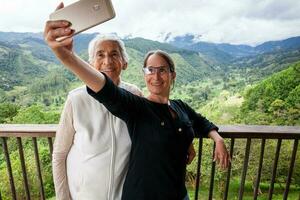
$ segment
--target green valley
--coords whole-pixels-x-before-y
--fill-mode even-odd
[[[300,126],[300,36],[280,41],[267,42],[255,47],[244,45],[218,44],[203,42],[193,43],[191,36],[181,36],[184,38],[176,38],[171,42],[161,42],[140,38],[128,38],[124,39],[130,59],[128,69],[122,73],[122,80],[138,85],[143,91],[147,95],[142,72],[143,59],[146,52],[155,49],[165,50],[170,53],[176,64],[177,77],[171,97],[175,99],[181,99],[210,120],[218,124],[226,125],[233,124],[280,125]],[[0,32],[0,123],[23,124],[55,124],[59,122],[60,115],[69,91],[83,84],[61,65],[43,41],[41,33],[21,33]],[[232,156],[235,161],[235,165],[232,171],[233,182],[232,191],[236,191],[238,187],[238,178],[242,169],[243,152],[245,148],[242,140],[235,143],[235,152]],[[281,187],[288,171],[292,144],[289,140],[282,145],[283,153],[287,159],[281,157],[278,167],[279,174],[276,187]],[[46,173],[45,177],[47,197],[52,197],[54,193],[52,182],[51,163],[45,147],[47,141],[41,141],[39,145],[42,152],[41,157],[44,163]],[[253,140],[248,173],[247,192],[251,197],[251,190],[255,175],[259,152],[259,141]],[[97,34],[81,34],[75,37],[74,49],[83,59],[87,60],[88,56],[87,50],[88,42]],[[213,144],[207,140],[204,144],[202,172],[204,176],[202,182],[204,186],[209,184],[209,177],[204,175],[210,174],[211,152],[209,152]],[[295,194],[299,193],[300,181],[300,157],[298,152],[294,176],[292,183]],[[197,164],[194,160],[187,168],[187,185],[193,189],[196,174]],[[265,156],[265,164],[271,165],[276,145],[275,141],[267,141],[266,146],[269,149]],[[262,185],[260,190],[267,191],[265,182],[269,182],[270,169],[263,167]],[[215,178],[218,182],[217,188],[222,188],[225,178],[224,172],[218,171]],[[14,143],[11,148],[14,165],[19,165],[17,147]],[[6,174],[6,168],[4,164],[4,157],[0,155],[0,176]],[[34,181],[34,171],[32,162],[27,158],[29,166],[29,180]],[[9,192],[9,184],[7,179],[4,184],[0,184],[0,189],[4,195]],[[25,152],[32,152],[32,148],[25,142]],[[14,172],[14,176],[21,178],[21,170]],[[38,195],[38,188],[32,188],[34,195]]]

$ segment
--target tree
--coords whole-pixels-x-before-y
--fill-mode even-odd
[[[264,80],[255,86],[247,91],[244,97],[245,101],[243,103],[241,108],[240,121],[246,123],[259,124],[294,125],[299,124],[300,120],[297,120],[297,116],[299,119],[300,99],[300,63],[295,63],[297,64],[291,66],[287,69],[275,74]]]
[[[17,114],[20,107],[18,105],[10,103],[1,103],[0,106],[0,123],[7,123],[11,121],[12,121],[13,117],[15,117]]]
[[[2,103],[6,101],[7,99],[6,95],[4,90],[0,88],[0,103]]]
[[[13,123],[24,123],[39,124],[43,124],[58,123],[59,119],[59,113],[57,112],[50,111],[46,112],[44,111],[42,106],[38,105],[34,105],[26,108],[22,108],[18,114],[18,115],[13,118]]]

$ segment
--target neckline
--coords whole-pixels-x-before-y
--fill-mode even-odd
[[[153,101],[150,100],[146,98],[147,101],[152,103],[155,104],[163,106],[171,106],[171,100],[169,99],[167,103],[161,103]]]

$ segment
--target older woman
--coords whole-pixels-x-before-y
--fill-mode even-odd
[[[106,199],[111,200],[121,200],[122,188],[127,169],[131,144],[126,125],[123,121],[111,114],[106,108],[87,93],[85,86],[74,89],[70,92],[66,101],[64,109],[62,113],[55,140],[52,160],[54,184],[56,193],[56,199],[61,200],[77,199],[102,200]],[[106,74],[117,86],[125,89],[137,95],[142,96],[141,92],[136,86],[122,81],[120,77],[121,71],[127,67],[127,53],[123,42],[117,36],[110,36],[98,35],[89,43],[89,62],[93,68]]]
[[[215,159],[220,161],[221,167],[227,167],[230,157],[227,151],[222,138],[217,132],[218,128],[183,102],[179,100],[170,100],[169,97],[171,86],[176,77],[175,66],[172,60],[167,53],[160,51],[151,52],[146,56],[143,69],[146,84],[150,94],[147,98],[139,97],[115,86],[108,76],[95,70],[89,66],[89,64],[79,58],[72,50],[72,37],[60,42],[56,41],[56,38],[64,36],[72,36],[72,31],[66,21],[60,21],[55,24],[47,25],[45,31],[45,37],[48,44],[62,63],[87,84],[89,93],[106,107],[111,113],[124,120],[127,126],[132,145],[130,155],[128,171],[123,188],[122,200],[177,200],[181,200],[188,194],[184,183],[185,179],[186,157],[188,148],[194,137],[204,136],[208,135],[216,142]]]

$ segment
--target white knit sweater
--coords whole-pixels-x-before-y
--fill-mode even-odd
[[[87,94],[86,87],[80,87],[70,92],[61,118],[54,145],[53,160],[53,167],[54,181],[56,192],[56,198],[59,200],[69,199],[80,200],[117,200],[121,199],[122,188],[127,169],[127,166],[131,144],[126,125],[123,121],[113,115],[101,104]],[[137,95],[141,95],[141,91],[135,86],[121,81],[119,86]]]

